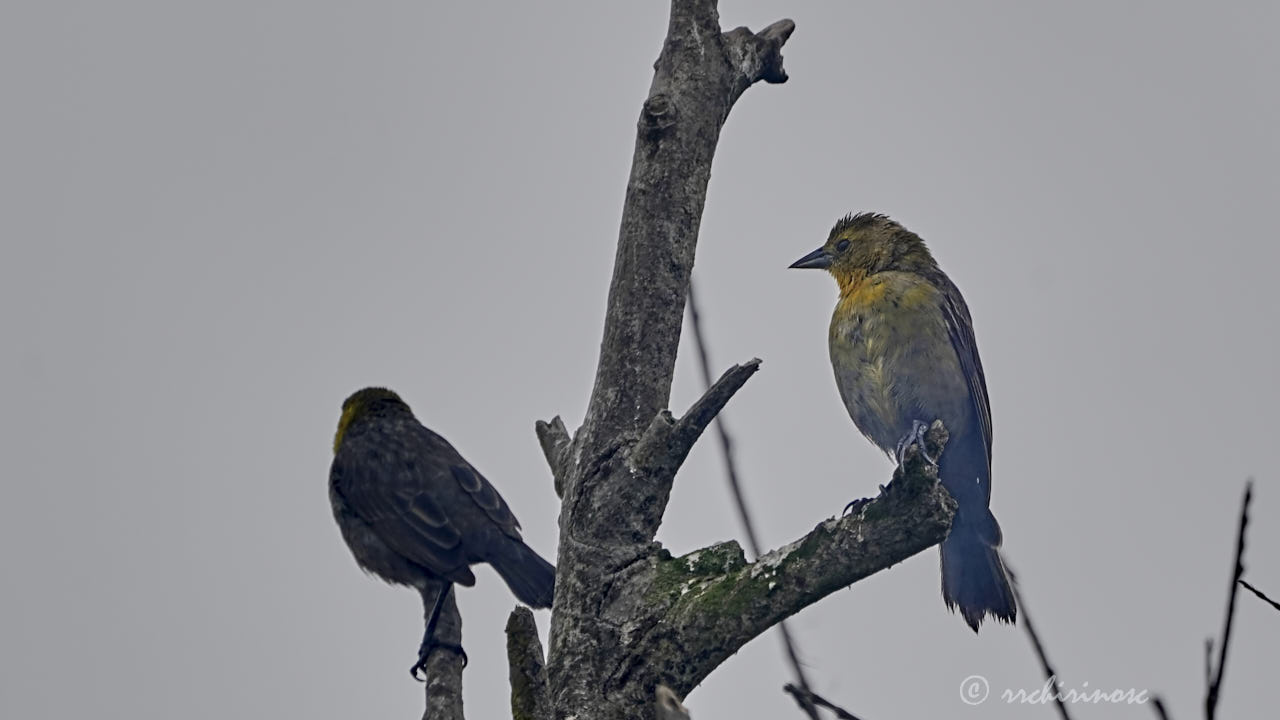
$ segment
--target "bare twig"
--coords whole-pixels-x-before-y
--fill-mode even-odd
[[[753,559],[759,557],[760,545],[738,476],[731,440],[723,416],[716,424],[728,481],[741,525],[745,533]],[[690,281],[688,304],[690,318],[704,383],[708,388],[712,388],[709,355],[704,335],[702,331],[693,282]],[[807,677],[800,663],[796,643],[785,620],[777,624],[782,639],[785,652],[801,690],[807,693],[811,690]],[[819,715],[812,703],[800,702],[801,706],[812,720],[818,720]],[[706,418],[707,423],[716,413],[712,412]]]
[[[571,438],[560,416],[556,416],[549,422],[539,420],[535,424],[535,430],[545,457],[553,475],[555,489],[558,497],[563,497],[564,491],[563,485],[568,457],[572,442]]]
[[[1170,720],[1165,704],[1161,696],[1152,696],[1152,704],[1153,710],[1160,720]]]
[[[803,708],[814,707],[822,707],[832,711],[836,718],[840,720],[860,720],[859,717],[836,705],[810,690],[798,687],[793,684],[786,684],[783,689],[795,698],[797,703]]]
[[[1248,481],[1246,485],[1239,521],[1235,556],[1222,637],[1218,647],[1219,653],[1216,669],[1207,689],[1205,701],[1205,711],[1207,720],[1213,720],[1216,715],[1216,710],[1219,699],[1233,624],[1237,589],[1244,572],[1243,556],[1246,545],[1245,539],[1248,522],[1248,511],[1252,496],[1252,481]]]
[[[1213,682],[1212,655],[1213,653],[1213,638],[1206,638],[1204,645],[1204,668],[1205,684],[1206,688],[1210,687]]]
[[[1049,660],[1044,646],[1035,628],[1030,616],[1025,599],[1022,595],[1017,575],[1002,556],[1006,570],[1009,574],[1017,608],[1019,608],[1022,624],[1028,635],[1045,677],[1050,684],[1054,691],[1054,697],[1059,716],[1064,720],[1070,720],[1070,715],[1064,700],[1053,685],[1057,679],[1057,672],[1052,666]]]
[[[1262,600],[1270,605],[1275,609],[1280,610],[1280,604],[1273,600],[1261,591],[1245,580],[1242,579],[1237,582],[1250,591]]]
[[[710,384],[702,396],[677,421],[667,410],[658,413],[632,449],[629,462],[636,469],[655,476],[656,485],[668,487],[696,441],[732,397],[759,368],[760,359],[753,360],[729,368],[714,384]]]
[[[756,358],[741,365],[735,365],[724,373],[719,380],[712,384],[705,354],[701,353],[702,344],[698,342],[703,361],[703,374],[707,389],[703,396],[678,420],[672,430],[670,451],[672,456],[683,459],[708,425],[722,410],[727,402],[758,369],[761,361]],[[722,418],[717,426],[722,446],[726,451],[726,458],[730,458],[728,438]],[[736,472],[729,468],[729,473],[736,487]],[[689,303],[692,309],[692,286]],[[732,461],[727,459],[727,465],[732,466]]]

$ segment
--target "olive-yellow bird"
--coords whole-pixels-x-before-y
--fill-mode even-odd
[[[986,614],[1010,623],[1017,617],[1013,592],[998,550],[1003,538],[999,525],[990,511],[992,424],[986,384],[967,305],[956,286],[939,267],[921,238],[883,214],[865,213],[843,217],[834,225],[825,244],[790,267],[826,269],[839,285],[839,297],[829,328],[830,355],[840,395],[856,427],[876,445],[900,459],[904,447],[923,438],[923,432],[934,419],[942,419],[951,436],[939,462],[940,481],[959,505],[948,537],[941,545],[942,596],[949,609],[958,609],[975,633]]]

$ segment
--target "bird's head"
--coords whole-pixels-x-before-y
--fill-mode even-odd
[[[385,388],[375,387],[368,387],[355,392],[345,400],[342,406],[342,411],[334,441],[334,450],[336,454],[349,427],[355,420],[377,412],[395,409],[408,409],[408,407],[395,392]]]
[[[885,215],[873,213],[848,214],[836,223],[824,245],[794,262],[789,268],[810,269],[825,269],[833,275],[843,291],[854,286],[869,275],[890,270],[918,272],[934,266],[934,261],[922,239]]]

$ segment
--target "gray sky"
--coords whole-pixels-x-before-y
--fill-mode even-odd
[[[557,504],[531,426],[557,412],[576,427],[590,391],[636,118],[665,29],[665,3],[600,3],[246,2],[120,2],[8,2],[0,13],[0,150],[2,447],[7,467],[0,523],[5,609],[0,615],[0,715],[11,718],[417,717],[423,689],[406,674],[422,631],[417,594],[363,577],[340,540],[326,499],[331,440],[342,398],[366,383],[391,386],[501,488],[539,552],[555,553]],[[750,89],[730,118],[718,151],[695,269],[717,367],[759,356],[765,365],[727,410],[765,544],[787,543],[889,478],[890,463],[857,434],[837,397],[825,347],[835,284],[818,274],[785,270],[849,210],[883,210],[922,235],[969,300],[988,378],[995,422],[994,505],[1033,614],[1069,687],[1147,688],[1167,695],[1178,718],[1199,715],[1204,637],[1219,633],[1238,503],[1246,475],[1258,478],[1248,576],[1280,595],[1280,505],[1270,453],[1278,391],[1275,205],[1280,188],[1279,7],[1275,2],[804,3],[723,1],[724,28],[793,17],[799,26],[785,52],[791,83]],[[934,550],[824,600],[795,619],[804,659],[819,690],[866,717],[1051,717],[1052,710],[1001,704],[999,690],[1039,687],[1038,670],[1021,631],[989,626],[976,638],[941,602]],[[748,645],[687,699],[697,719],[796,717],[776,637]],[[472,718],[507,716],[503,625],[514,600],[487,568],[461,597],[470,665],[464,682]],[[740,534],[711,443],[698,446],[678,480],[660,539],[676,554]],[[1272,672],[1280,658],[1280,615],[1241,596],[1222,714],[1255,718],[1274,705]],[[698,393],[692,352],[681,356],[672,405],[680,412]],[[961,680],[987,676],[994,696],[976,710],[960,703]],[[1149,708],[1078,708],[1078,717],[1151,717]]]

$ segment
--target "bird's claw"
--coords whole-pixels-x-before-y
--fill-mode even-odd
[[[872,501],[868,498],[859,498],[851,501],[847,504],[842,512],[842,517],[854,513]]]
[[[929,425],[919,420],[913,420],[912,429],[897,442],[895,457],[899,466],[904,463],[906,451],[913,444],[917,445],[922,458],[930,465],[937,467],[937,459],[929,455],[926,448],[926,435]]]
[[[879,485],[879,493],[876,498],[858,498],[851,501],[847,504],[842,512],[842,516],[851,514],[859,510],[864,506],[876,500],[884,498],[889,493],[889,488],[885,485]]]
[[[426,667],[431,652],[436,649],[448,650],[457,654],[461,657],[463,667],[465,668],[469,662],[467,654],[461,645],[436,641],[432,641],[429,645],[424,644],[420,649],[418,660],[410,669],[411,677],[420,682],[426,682]]]

